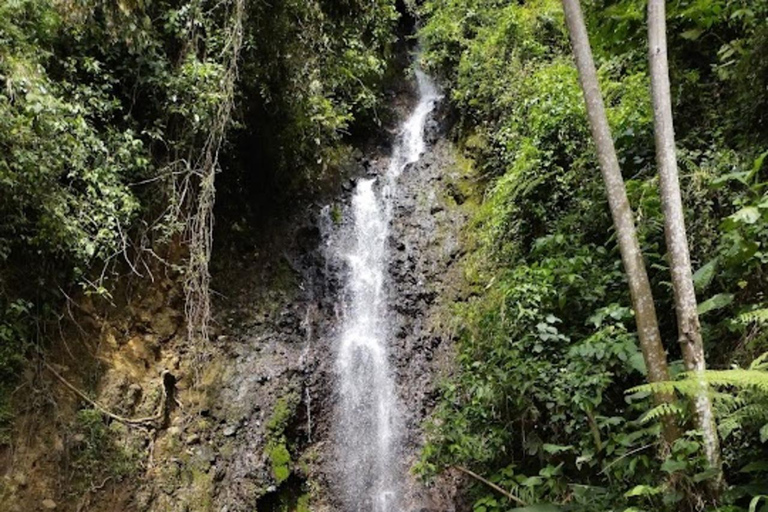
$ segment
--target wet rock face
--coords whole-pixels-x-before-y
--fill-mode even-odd
[[[448,306],[460,291],[462,276],[458,263],[460,248],[460,232],[468,216],[450,197],[447,185],[458,179],[453,146],[439,133],[439,123],[428,125],[427,140],[431,141],[430,147],[421,160],[403,173],[399,179],[392,230],[393,255],[390,266],[392,284],[391,312],[396,334],[391,346],[401,402],[406,413],[406,464],[411,465],[416,461],[424,442],[422,426],[425,419],[435,404],[437,380],[452,371],[451,335]],[[447,512],[456,510],[455,499],[456,483],[447,475],[428,489],[412,478],[405,498],[411,511],[431,510]]]
[[[199,348],[187,344],[182,323],[182,298],[170,278],[162,294],[156,286],[126,313],[132,323],[112,326],[104,335],[104,342],[115,354],[95,396],[112,410],[129,418],[155,415],[165,388],[172,406],[158,430],[116,429],[115,442],[142,456],[130,478],[104,480],[104,487],[89,492],[90,507],[81,508],[64,493],[43,494],[21,479],[12,484],[34,498],[34,507],[61,510],[79,510],[161,512],[344,511],[333,480],[338,474],[332,436],[338,388],[335,361],[345,269],[338,259],[328,254],[327,237],[349,219],[345,216],[357,178],[379,176],[387,165],[392,144],[376,140],[357,156],[352,178],[339,183],[338,195],[320,204],[304,204],[269,221],[269,228],[250,249],[218,250],[214,282],[214,319],[210,346]],[[445,307],[460,291],[461,226],[466,222],[465,197],[457,185],[455,150],[440,131],[442,123],[432,120],[427,126],[428,151],[418,163],[410,165],[399,177],[388,244],[389,264],[387,275],[392,332],[389,349],[404,426],[403,474],[416,461],[423,442],[422,423],[434,405],[438,377],[451,371],[451,337]],[[405,512],[452,512],[457,483],[448,476],[428,488],[411,478],[406,487]],[[56,473],[50,473],[50,489],[65,488]],[[407,106],[407,96],[398,96],[403,111]]]
[[[273,226],[273,235],[264,237],[253,254],[237,254],[221,266],[224,270],[215,276],[214,288],[221,293],[215,301],[215,342],[199,376],[200,390],[182,390],[181,403],[194,405],[180,412],[156,440],[155,480],[142,487],[140,510],[241,511],[301,510],[308,502],[313,512],[344,511],[335,480],[338,470],[332,435],[338,388],[335,361],[340,325],[340,307],[345,269],[339,258],[328,253],[328,237],[343,230],[355,178],[341,188],[330,209],[314,204]],[[390,355],[405,426],[403,472],[408,475],[424,441],[422,423],[435,404],[437,378],[451,371],[451,339],[445,306],[455,298],[460,286],[460,230],[468,217],[457,199],[455,149],[441,134],[438,121],[428,124],[429,149],[419,162],[411,165],[399,176],[390,231],[388,282],[391,323]],[[404,500],[407,511],[454,511],[457,482],[447,476],[427,488],[409,475]],[[381,143],[357,158],[356,176],[375,176],[387,167],[389,149]]]

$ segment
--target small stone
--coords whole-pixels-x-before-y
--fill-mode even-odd
[[[42,507],[48,510],[53,510],[57,508],[57,506],[56,502],[51,499],[46,499],[42,501]]]
[[[237,430],[237,426],[230,425],[224,429],[223,434],[226,437],[230,437],[234,436]]]
[[[200,442],[200,436],[196,434],[192,434],[187,437],[186,442],[188,445],[192,445],[196,444]]]

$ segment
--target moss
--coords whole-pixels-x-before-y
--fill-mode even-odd
[[[286,292],[294,291],[298,285],[297,275],[295,270],[291,266],[285,259],[281,259],[276,266],[270,285],[270,289]]]
[[[276,437],[282,435],[290,419],[295,413],[297,407],[300,401],[299,393],[291,392],[286,395],[278,399],[274,407],[272,414],[265,425],[269,433],[272,437]]]
[[[233,456],[235,452],[235,446],[234,442],[228,441],[220,448],[220,452],[221,456],[225,458],[229,458]]]
[[[195,423],[195,430],[200,431],[204,431],[211,430],[213,427],[212,421],[207,418],[198,418]]]
[[[265,452],[270,460],[272,472],[272,475],[278,485],[284,482],[290,475],[291,471],[290,467],[291,461],[291,456],[284,442],[273,442],[275,441],[269,443]]]
[[[310,512],[310,494],[302,494],[298,499],[296,508],[296,512]]]
[[[0,383],[0,446],[7,445],[11,442],[13,430],[13,423],[14,415],[12,409],[10,398],[10,387]]]
[[[190,510],[205,512],[213,511],[213,504],[212,500],[213,492],[213,475],[196,469],[192,469],[192,498],[190,501],[192,506]]]
[[[265,450],[265,456],[270,460],[272,475],[278,485],[285,481],[291,475],[291,456],[286,443],[285,431],[291,419],[295,415],[296,409],[300,401],[300,395],[292,391],[277,400],[272,413],[265,425],[267,432],[267,444]]]
[[[342,219],[342,210],[338,204],[334,204],[330,210],[330,217],[333,223],[337,225],[341,223]]]

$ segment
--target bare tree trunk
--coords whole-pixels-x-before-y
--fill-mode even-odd
[[[636,234],[633,214],[626,193],[606,115],[582,11],[578,0],[562,0],[566,19],[582,89],[584,94],[589,122],[603,178],[606,186],[609,205],[617,235],[623,264],[628,278],[632,305],[635,313],[638,335],[650,382],[669,381],[666,354],[662,345],[654,303],[648,277]],[[669,444],[680,435],[673,418],[665,414],[663,428],[664,438]],[[673,395],[658,393],[655,397],[657,404],[673,402]]]
[[[657,164],[660,176],[661,199],[664,218],[666,242],[671,270],[678,326],[678,336],[687,370],[699,373],[705,371],[705,360],[686,233],[677,167],[668,65],[664,0],[649,0],[648,9],[649,57],[651,79]],[[720,451],[715,421],[706,383],[700,378],[701,390],[695,400],[696,425],[703,434],[706,457],[711,467],[721,471]]]

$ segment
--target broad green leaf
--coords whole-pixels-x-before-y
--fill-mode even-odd
[[[647,370],[645,362],[643,355],[641,351],[637,351],[630,356],[628,360],[628,363],[631,368],[636,371],[643,375],[647,375]]]
[[[565,446],[550,444],[546,443],[542,445],[542,449],[548,453],[553,454],[570,451],[574,447],[570,445]]]
[[[699,38],[703,32],[703,30],[701,29],[695,28],[693,29],[687,30],[683,32],[680,34],[682,38],[689,40],[695,40]]]
[[[722,293],[721,294],[717,294],[703,302],[699,304],[697,310],[699,315],[702,315],[714,310],[720,309],[729,305],[734,301],[734,294]]]
[[[528,487],[533,487],[539,485],[540,485],[545,481],[540,477],[536,476],[532,476],[527,478],[521,482],[520,481],[520,485]]]
[[[750,173],[745,171],[738,172],[730,173],[714,178],[711,182],[711,188],[717,189],[722,187],[730,181],[737,181],[743,184],[748,186],[749,184],[748,180],[750,176]]]
[[[680,461],[669,459],[662,464],[661,469],[668,473],[673,473],[684,470],[688,468],[688,463],[685,461]]]
[[[768,155],[768,151],[761,154],[753,163],[753,167],[749,174],[749,179],[750,179],[759,172],[763,165],[765,159]]]
[[[749,224],[754,224],[759,220],[761,216],[759,211],[757,207],[753,206],[749,206],[741,209],[727,218],[738,223]]]
[[[662,490],[660,487],[656,487],[645,485],[637,485],[629,491],[624,494],[625,497],[650,496],[658,494],[662,492]]]
[[[721,472],[717,468],[711,468],[699,473],[698,473],[693,476],[693,481],[697,483],[714,478]]]
[[[739,470],[740,473],[748,473],[761,472],[768,471],[768,461],[756,461],[748,464]]]
[[[711,282],[717,269],[718,264],[718,260],[715,258],[704,265],[695,272],[693,276],[694,285],[697,292],[701,292],[707,288]]]

